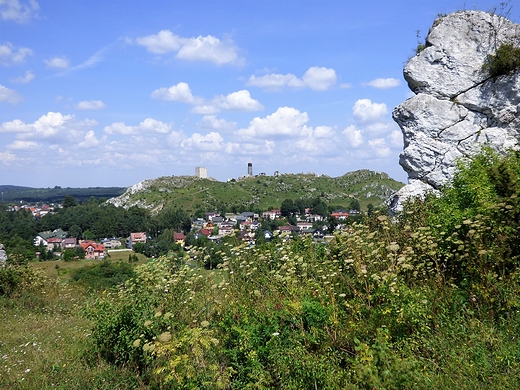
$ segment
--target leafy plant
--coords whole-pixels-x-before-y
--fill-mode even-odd
[[[520,48],[511,43],[501,43],[494,54],[488,54],[488,62],[484,65],[484,69],[488,71],[491,77],[497,77],[503,75],[507,75],[515,71],[520,68]]]

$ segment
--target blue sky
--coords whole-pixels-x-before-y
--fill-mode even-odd
[[[423,39],[437,15],[463,9],[491,10],[497,1],[415,1],[278,0],[132,1],[110,0],[70,1],[0,0],[0,184],[51,187],[129,186],[146,179],[172,175],[193,175],[197,166],[206,166],[209,176],[221,181],[247,174],[247,162],[252,162],[254,174],[314,172],[335,177],[362,168],[389,173],[392,178],[405,182],[407,176],[397,162],[403,147],[401,131],[391,118],[393,108],[411,96],[401,71],[418,43],[417,30]]]

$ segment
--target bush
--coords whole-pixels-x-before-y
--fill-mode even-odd
[[[96,264],[92,266],[88,266],[77,269],[72,276],[73,281],[83,282],[88,286],[95,289],[104,289],[114,287],[125,282],[127,280],[135,276],[135,272],[131,264],[125,263],[113,263],[109,260],[103,260],[100,264]]]
[[[502,43],[496,51],[494,55],[488,55],[488,62],[485,66],[489,73],[491,77],[496,77],[509,74],[515,71],[520,68],[520,47],[516,47],[511,43]]]

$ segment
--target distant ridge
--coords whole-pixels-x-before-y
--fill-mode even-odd
[[[6,185],[0,185],[1,196],[0,201],[3,199],[3,203],[28,202],[33,203],[37,202],[50,203],[58,203],[62,201],[66,195],[70,195],[80,202],[86,201],[93,197],[97,199],[103,198],[107,199],[118,196],[125,192],[126,187],[110,187],[68,188],[57,187],[51,188],[34,188],[22,186]]]
[[[128,188],[124,194],[108,201],[116,206],[128,208],[134,206],[142,207],[157,211],[165,207],[178,207],[189,213],[199,210],[221,210],[225,209],[229,212],[248,210],[266,210],[270,208],[279,208],[284,199],[307,199],[320,198],[330,205],[347,208],[354,197],[364,209],[369,203],[376,207],[382,205],[393,193],[405,185],[391,178],[385,173],[366,170],[358,170],[336,178],[311,173],[289,174],[282,174],[274,176],[261,175],[242,178],[225,182],[220,182],[210,179],[202,179],[195,176],[168,176],[146,180]]]

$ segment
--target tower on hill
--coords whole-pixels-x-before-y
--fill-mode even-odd
[[[199,178],[207,178],[207,168],[205,167],[196,167],[195,170],[195,176]]]
[[[253,172],[252,163],[248,163],[248,176],[253,176]]]

